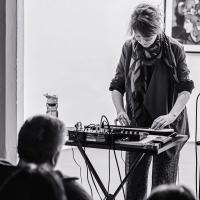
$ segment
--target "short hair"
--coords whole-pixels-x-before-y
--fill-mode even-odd
[[[51,161],[54,155],[58,150],[58,148],[61,144],[63,141],[65,127],[64,123],[60,120],[58,118],[47,115],[37,115],[27,119],[22,126],[19,132],[18,139],[18,144],[17,151],[18,149],[19,158],[22,159],[27,162],[31,162],[35,163],[40,164]]]
[[[195,200],[195,198],[191,191],[185,186],[181,185],[169,184],[170,185],[164,184],[159,186],[154,189],[147,200],[181,200]]]
[[[140,3],[135,9],[131,16],[131,19],[129,25],[129,31],[131,35],[132,35],[134,31],[138,31],[141,35],[145,37],[149,37],[153,35],[161,33],[162,17],[162,15],[159,9],[152,5],[144,3]]]
[[[28,165],[20,168],[14,173],[9,177],[6,180],[3,184],[0,189],[0,196],[7,200],[19,199],[22,200],[36,200],[34,199],[41,200],[47,199],[50,200],[66,200],[65,192],[63,184],[62,179],[56,172],[47,170],[40,165],[39,167],[33,164],[30,165],[32,166]]]

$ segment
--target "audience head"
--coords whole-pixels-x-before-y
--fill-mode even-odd
[[[20,168],[7,179],[1,187],[0,190],[0,196],[7,200],[19,199],[22,200],[46,200],[44,199],[53,200],[66,200],[65,193],[61,178],[59,175],[52,171],[47,170],[42,168],[42,166],[38,167],[35,166],[37,165],[31,164],[32,165]]]
[[[23,161],[27,163],[32,163],[41,164],[46,163],[51,164],[49,165],[53,167],[56,165],[57,161],[59,155],[64,141],[64,137],[65,127],[64,123],[60,120],[58,118],[47,115],[37,115],[27,119],[22,126],[19,132],[18,139],[18,147],[17,147],[20,160],[21,161]]]
[[[152,192],[147,200],[195,200],[195,198],[191,191],[186,187],[182,185],[177,185],[171,184],[169,185],[161,185],[155,188]]]

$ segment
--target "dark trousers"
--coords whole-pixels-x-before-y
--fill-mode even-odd
[[[153,157],[152,176],[152,188],[153,188],[161,184],[165,184],[174,183],[176,182],[178,165],[180,151],[183,145],[183,144],[174,147],[158,155],[154,155],[154,156],[146,154],[145,155],[140,162],[136,168],[134,172],[131,173],[128,179],[126,186],[126,200],[145,200],[147,196],[147,192],[148,178],[150,164]],[[134,161],[138,155],[138,152],[127,152],[126,155],[126,172]]]

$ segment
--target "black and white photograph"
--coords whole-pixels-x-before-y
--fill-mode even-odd
[[[200,200],[200,77],[200,0],[48,0],[0,0],[0,7],[0,194],[0,200],[11,200],[15,199],[24,200]]]

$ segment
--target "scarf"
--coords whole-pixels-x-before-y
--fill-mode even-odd
[[[169,67],[173,74],[175,78],[176,81],[177,79],[176,72],[175,68],[176,64],[174,56],[169,43],[169,40],[163,32],[162,34],[158,35],[156,39],[152,45],[150,47],[146,48],[142,47],[133,37],[132,44],[132,55],[130,63],[128,76],[127,80],[128,96],[129,108],[130,106],[132,116],[133,124],[137,124],[137,120],[138,122],[141,117],[143,117],[142,114],[144,110],[144,106],[143,106],[148,85],[147,84],[147,67],[150,66],[155,66],[157,61],[161,59],[161,57],[164,59],[165,64]],[[162,56],[163,54],[166,56]]]

